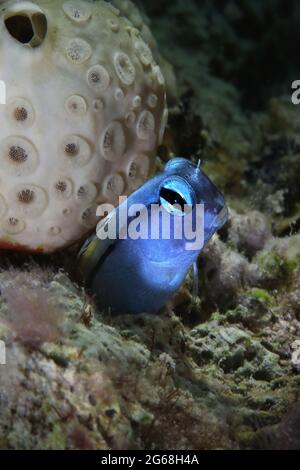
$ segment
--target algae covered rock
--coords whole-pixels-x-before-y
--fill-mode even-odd
[[[213,413],[205,406],[205,400],[189,390],[187,385],[195,380],[205,389],[200,376],[193,372],[193,364],[186,363],[183,345],[187,340],[183,327],[177,318],[150,316],[104,319],[92,306],[92,318],[87,322],[84,314],[86,297],[83,292],[72,284],[65,274],[43,271],[31,265],[30,272],[18,271],[1,273],[0,282],[3,295],[0,306],[1,339],[6,343],[6,365],[2,366],[0,387],[1,415],[0,441],[3,448],[24,449],[120,449],[152,447],[187,449],[231,445],[230,437],[222,435]],[[26,274],[27,282],[26,291],[21,285],[16,288],[17,298],[13,301],[8,294],[12,273],[18,283]],[[30,288],[39,298],[39,308],[37,312],[35,297],[24,299]],[[40,322],[43,326],[44,336],[35,341],[40,326],[35,326],[32,320]],[[18,326],[17,319],[21,320],[23,314],[31,328]],[[49,333],[55,324],[58,334],[55,338]],[[168,337],[161,332],[168,330],[173,333]],[[223,426],[227,423],[222,418]]]
[[[274,300],[261,289],[253,288],[243,296],[264,304],[263,311],[252,305],[212,315],[210,319],[192,327],[170,312],[159,315],[130,315],[111,317],[108,312],[99,312],[80,287],[75,285],[65,273],[31,264],[26,270],[18,268],[1,271],[0,276],[1,297],[0,304],[0,338],[6,345],[6,365],[2,365],[0,386],[1,416],[0,439],[2,448],[25,449],[144,449],[203,449],[252,447],[256,437],[256,430],[267,432],[268,426],[277,425],[295,397],[299,386],[299,375],[293,363],[294,358],[293,339],[297,330],[296,298],[288,297],[265,322],[260,321],[261,315],[272,311]],[[290,322],[285,321],[281,310],[289,303]],[[296,283],[293,288],[294,297],[299,288]],[[13,281],[15,296],[10,296]],[[240,291],[239,300],[244,299]]]

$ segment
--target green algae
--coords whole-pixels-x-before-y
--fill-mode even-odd
[[[259,288],[251,288],[249,292],[249,296],[255,300],[267,305],[271,305],[273,303],[273,299],[272,297],[267,290]]]

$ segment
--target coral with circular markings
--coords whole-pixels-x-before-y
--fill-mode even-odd
[[[6,105],[0,105],[0,247],[49,252],[60,249],[84,238],[97,223],[96,212],[97,204],[107,202],[117,205],[119,196],[129,194],[144,182],[154,168],[155,150],[161,139],[166,125],[167,115],[165,85],[163,75],[153,56],[152,44],[147,45],[140,32],[141,25],[132,24],[118,9],[103,1],[75,0],[39,0],[33,1],[1,1],[0,44],[0,79],[6,83]]]

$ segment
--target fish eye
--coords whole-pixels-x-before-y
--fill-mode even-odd
[[[184,216],[187,212],[187,206],[193,206],[194,202],[194,194],[191,186],[182,179],[177,177],[173,177],[163,182],[160,188],[159,195],[160,204],[169,212],[175,215],[179,215]]]

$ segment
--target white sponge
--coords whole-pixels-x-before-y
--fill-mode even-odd
[[[145,43],[137,29],[113,6],[103,1],[91,2],[84,0],[39,0],[33,1],[13,1],[1,2],[0,16],[0,78],[6,85],[6,105],[0,104],[0,247],[49,252],[65,247],[84,237],[96,224],[96,206],[102,202],[118,203],[118,196],[130,193],[145,181],[153,168],[156,148],[162,138],[167,118],[164,78],[152,55],[150,47]]]

